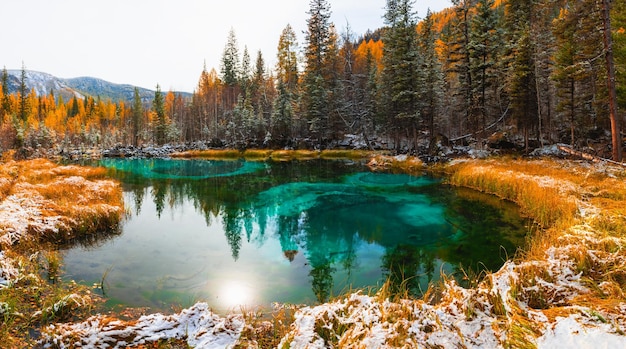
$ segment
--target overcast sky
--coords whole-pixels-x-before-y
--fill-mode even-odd
[[[116,83],[125,83],[152,89],[159,83],[163,91],[172,90],[192,92],[196,86],[205,61],[208,69],[215,68],[219,73],[219,63],[230,28],[234,29],[241,53],[246,45],[253,62],[259,49],[262,53],[267,65],[274,67],[276,50],[281,31],[290,23],[299,38],[299,45],[303,46],[303,34],[308,16],[309,0],[219,0],[16,0],[2,1],[0,13],[0,66],[9,69],[21,69],[22,61],[28,70],[42,71],[63,78],[90,76]],[[353,33],[359,35],[382,26],[385,0],[330,0],[333,21],[339,33],[344,32],[348,22]],[[425,17],[428,7],[434,12],[450,6],[450,0],[417,0],[415,6],[419,18]]]

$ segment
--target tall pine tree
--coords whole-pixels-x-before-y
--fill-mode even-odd
[[[394,135],[396,149],[399,150],[401,146],[400,140],[405,137],[409,137],[413,139],[412,149],[416,150],[417,133],[419,125],[418,103],[419,99],[418,88],[421,70],[417,44],[416,15],[413,11],[413,0],[387,0],[386,11],[384,17],[386,26],[383,39],[384,44],[383,55],[382,88],[383,104],[389,117],[388,122]],[[401,132],[405,130],[409,130],[409,135]]]

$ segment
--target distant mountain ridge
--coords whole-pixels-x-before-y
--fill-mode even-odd
[[[40,96],[52,93],[56,96],[61,96],[66,102],[74,97],[82,99],[88,96],[95,98],[109,99],[115,102],[123,101],[128,102],[133,100],[135,86],[128,84],[118,84],[109,82],[102,79],[91,77],[81,77],[68,79],[56,77],[48,73],[25,70],[26,76],[26,86],[29,91],[33,90]],[[7,70],[9,93],[14,93],[19,91],[22,70]],[[152,100],[156,91],[140,87],[137,87],[141,98],[144,102]],[[175,92],[182,94],[184,98],[192,95],[190,93],[182,92]]]

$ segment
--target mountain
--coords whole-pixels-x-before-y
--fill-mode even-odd
[[[65,81],[50,74],[25,70],[26,87],[28,91],[34,90],[38,96],[47,95],[52,92],[57,96],[62,96],[63,99],[67,101],[74,97],[83,99],[86,95],[68,85]],[[22,71],[20,70],[7,70],[8,76],[8,89],[9,93],[15,93],[19,91]]]
[[[132,101],[134,97],[134,92],[135,86],[127,84],[116,84],[101,79],[90,77],[77,77],[79,78],[63,79],[64,82],[73,89],[80,92],[93,97],[99,97],[103,99],[110,99],[114,101]],[[155,91],[139,87],[137,87],[141,100],[153,100]]]
[[[26,70],[26,86],[29,91],[34,89],[37,95],[47,95],[52,93],[56,96],[61,96],[66,102],[74,97],[83,99],[87,96],[91,96],[95,98],[108,99],[116,102],[121,101],[129,102],[133,100],[135,86],[127,84],[116,84],[101,79],[90,77],[82,77],[66,79],[56,77],[47,73]],[[8,74],[8,79],[9,93],[14,93],[19,91],[22,70],[7,70]],[[155,91],[139,87],[137,87],[141,98],[144,102],[153,100]],[[184,97],[190,97],[191,93],[181,92]]]

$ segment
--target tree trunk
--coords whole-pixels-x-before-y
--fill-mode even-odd
[[[612,156],[614,161],[621,162],[622,160],[622,141],[620,133],[620,128],[619,119],[617,113],[617,101],[615,81],[615,69],[613,60],[612,39],[611,35],[610,12],[609,0],[602,0],[603,10],[603,22],[604,26],[603,30],[607,76],[607,82],[609,102],[609,113],[611,125],[612,143]]]

